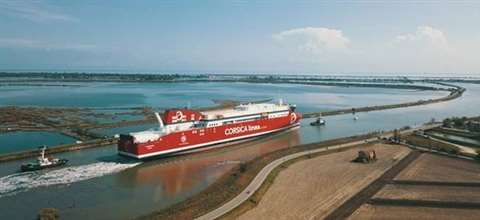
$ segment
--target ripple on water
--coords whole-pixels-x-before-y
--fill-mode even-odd
[[[64,168],[46,172],[31,172],[17,173],[0,178],[0,198],[3,197],[12,195],[39,187],[44,187],[54,185],[63,185],[72,183],[119,172],[132,167],[139,165],[139,162],[135,163],[100,162],[91,164]]]

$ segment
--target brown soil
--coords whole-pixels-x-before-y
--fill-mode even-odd
[[[390,199],[397,199],[420,200],[436,201],[459,202],[471,202],[480,203],[480,187],[468,187],[446,186],[439,186],[417,185],[391,185],[389,184],[382,188],[373,198]]]
[[[348,219],[367,219],[371,220],[396,219],[402,220],[407,219],[429,219],[433,220],[462,219],[478,219],[478,216],[480,216],[480,210],[470,209],[439,208],[415,207],[386,206],[378,206],[365,204],[355,211],[355,213]]]
[[[409,153],[409,149],[395,145],[377,144],[373,146],[365,147],[365,149],[375,149],[379,158],[377,162],[369,164],[363,164],[353,163],[350,161],[357,156],[358,148],[318,157],[308,160],[301,161],[294,164],[279,174],[270,188],[265,194],[256,207],[250,210],[240,217],[240,219],[295,219],[318,218],[324,217],[348,199],[380,176],[397,161]]]
[[[473,182],[477,183],[480,182],[480,165],[476,162],[451,158],[448,157],[430,154],[422,154],[415,162],[411,164],[396,177],[395,180],[411,180],[422,181],[445,182]]]
[[[139,219],[192,219],[202,215],[220,206],[225,202],[230,200],[243,190],[251,181],[256,176],[259,171],[269,163],[281,157],[298,152],[330,146],[365,139],[369,137],[375,136],[375,134],[370,134],[368,135],[363,135],[337,139],[316,143],[301,145],[296,147],[279,150],[259,157],[248,162],[243,165],[239,165],[230,172],[227,173],[206,189],[200,193],[186,200],[161,211],[152,213],[142,217]]]

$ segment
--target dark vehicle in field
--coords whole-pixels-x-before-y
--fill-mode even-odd
[[[364,151],[362,150],[358,152],[358,154],[357,158],[354,159],[353,162],[364,163],[369,163],[374,162],[378,159],[377,158],[375,150],[368,151]]]

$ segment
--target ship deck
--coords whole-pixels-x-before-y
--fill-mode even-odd
[[[267,112],[288,111],[289,109],[289,105],[285,104],[262,103],[256,104],[245,104],[233,107],[233,108],[218,109],[205,111],[200,112],[205,116],[207,120],[222,118],[226,118],[242,116],[249,115],[258,114]]]

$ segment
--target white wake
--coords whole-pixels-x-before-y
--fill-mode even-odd
[[[141,163],[127,163],[105,162],[98,162],[91,164],[64,168],[51,171],[45,173],[41,172],[31,172],[19,173],[6,176],[0,178],[0,198],[22,192],[39,187],[46,187],[44,186],[71,184],[72,183],[119,172],[135,166]]]

